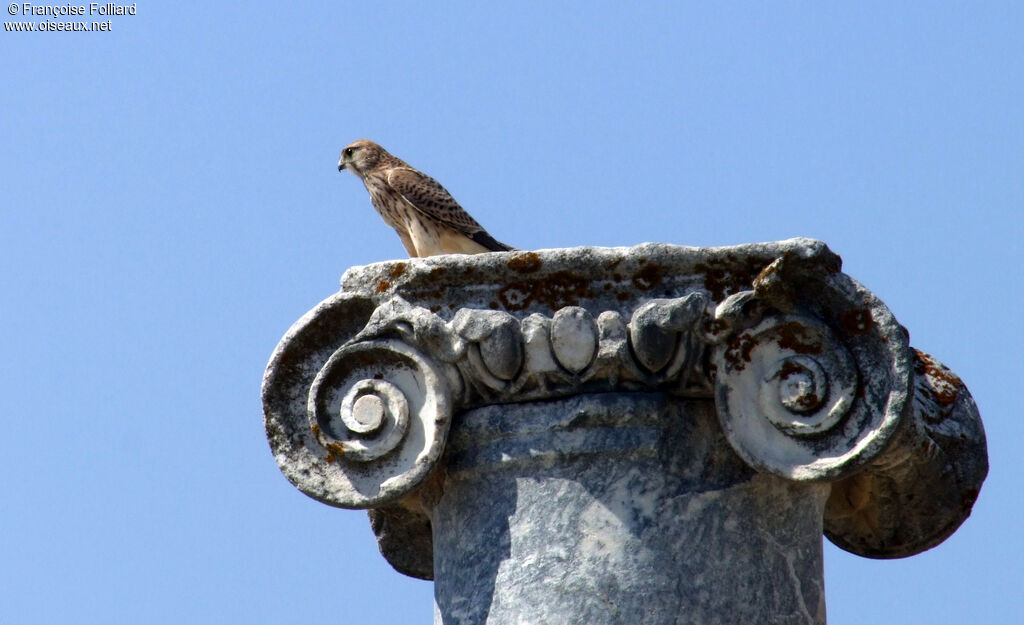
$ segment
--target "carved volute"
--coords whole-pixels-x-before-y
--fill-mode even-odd
[[[512,549],[494,564],[489,590],[474,599],[458,595],[437,570],[469,566],[448,553],[460,548],[447,537],[457,501],[470,502],[472,489],[489,489],[509,475],[588,482],[581,458],[628,457],[621,474],[675,472],[673,455],[706,454],[692,466],[708,473],[708,490],[732,484],[753,485],[749,497],[775,498],[790,492],[820,549],[821,532],[841,548],[869,557],[902,557],[932,547],[954,531],[967,516],[987,471],[984,433],[973,401],[961,381],[933,358],[909,347],[907,334],[883,303],[841,271],[841,260],[819,241],[797,239],[727,248],[694,248],[648,244],[632,248],[584,248],[425,258],[353,268],[344,275],[341,289],[290,328],[269,363],[263,390],[267,436],[281,470],[301,492],[335,507],[368,509],[384,555],[401,572],[438,581],[439,621],[461,601],[484,605],[476,622],[514,622],[501,608],[500,561],[515,561],[517,529],[505,530]],[[797,603],[806,604],[800,622],[824,622],[823,597],[804,591]],[[659,503],[658,524],[686,524],[689,512],[672,519]],[[680,600],[700,614],[700,590]],[[532,593],[525,578],[509,577],[522,587],[519,602]],[[705,492],[685,479],[671,491]],[[765,546],[786,541],[769,528]],[[627,524],[626,539],[649,540]],[[521,488],[516,496],[524,510],[531,495]],[[585,540],[565,547],[586,554]],[[684,423],[701,424],[699,437]],[[807,576],[816,574],[811,553]],[[781,518],[772,528],[794,522]]]

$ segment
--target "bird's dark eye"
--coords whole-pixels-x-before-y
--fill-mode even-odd
[[[352,156],[354,149],[350,147],[344,150],[345,157],[346,156]]]

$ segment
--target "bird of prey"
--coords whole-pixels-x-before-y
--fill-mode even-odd
[[[462,208],[442,185],[432,178],[411,167],[373,142],[363,139],[355,142],[342,149],[338,170],[348,169],[361,179],[370,195],[372,203],[387,224],[395,229],[410,256],[417,257],[454,253],[472,254],[493,251],[507,251],[513,248],[496,240],[472,217]]]

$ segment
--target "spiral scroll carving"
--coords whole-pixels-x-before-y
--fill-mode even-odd
[[[791,321],[781,324],[774,321],[768,323],[766,328],[752,331],[758,345],[751,353],[752,362],[748,366],[757,367],[760,371],[758,402],[762,414],[778,429],[792,436],[805,437],[822,434],[838,424],[851,408],[857,384],[856,368],[848,352],[822,323]],[[745,382],[752,382],[757,373],[742,377]]]
[[[372,297],[340,295],[336,304],[359,314],[328,316],[321,310],[301,328],[319,339],[321,319],[360,319],[333,351],[308,350],[313,339],[292,339],[287,348],[300,354],[301,369],[289,369],[290,355],[283,353],[273,368],[279,395],[268,412],[271,441],[293,480],[311,495],[337,505],[358,507],[398,497],[429,472],[443,445],[452,412],[498,403],[542,401],[585,393],[620,392],[662,392],[687,398],[714,398],[722,427],[734,450],[753,467],[799,481],[841,477],[872,459],[886,444],[908,405],[910,369],[907,335],[880,301],[838,272],[838,260],[825,249],[812,247],[751,263],[741,283],[753,288],[722,288],[728,275],[706,265],[679,265],[679,274],[666,271],[671,263],[648,264],[644,279],[630,284],[651,291],[656,283],[665,297],[622,298],[614,269],[604,288],[581,292],[576,300],[552,300],[550,309],[502,308],[499,300],[458,308],[416,305],[378,282]],[[305,383],[306,408],[297,416],[291,403]],[[436,266],[426,277],[433,286],[439,274]],[[387,275],[404,279],[406,266]],[[699,266],[708,273],[690,275]]]
[[[986,474],[984,431],[966,387],[939,363],[910,349],[907,334],[881,300],[841,271],[843,263],[822,241],[794,240],[723,248],[695,248],[648,244],[632,248],[595,248],[423,258],[355,267],[344,276],[342,290],[317,305],[290,328],[270,358],[263,384],[264,425],[272,454],[285,476],[306,495],[333,506],[370,509],[382,552],[401,572],[432,577],[431,521],[426,513],[444,475],[439,467],[454,413],[498,405],[494,412],[516,416],[512,403],[545,402],[585,394],[668,395],[672,404],[713,403],[733,461],[795,481],[831,480],[825,532],[840,547],[871,557],[897,557],[935,545],[965,518]],[[561,433],[572,441],[586,421],[573,414]],[[457,426],[458,445],[471,431]]]
[[[871,444],[889,432],[901,416],[905,399],[906,380],[878,379],[860,380],[856,356],[826,324],[815,318],[793,314],[770,316],[756,326],[735,336],[716,352],[716,381],[719,417],[728,439],[738,453],[754,466],[792,479],[809,480],[829,478],[851,470],[880,452],[881,444]],[[890,402],[893,389],[897,395],[896,402]]]
[[[339,398],[341,389],[321,383],[330,376],[326,367],[314,382],[311,392],[310,405],[311,427],[318,440],[325,448],[344,454],[345,459],[360,462],[375,460],[393,450],[404,439],[409,423],[409,404],[402,390],[394,384],[383,380],[373,379],[360,380],[348,388],[343,397]],[[341,417],[339,422],[334,416]]]
[[[425,476],[440,453],[451,419],[451,398],[447,383],[435,364],[413,347],[395,340],[375,340],[347,345],[337,350],[319,371],[310,387],[307,412],[310,430],[319,444],[331,453],[329,457],[348,483],[344,493],[346,506],[361,507],[392,499],[409,490]]]

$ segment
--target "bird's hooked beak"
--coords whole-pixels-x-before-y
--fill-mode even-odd
[[[339,172],[345,169],[346,169],[346,165],[343,160],[339,160],[338,165],[338,170]]]

